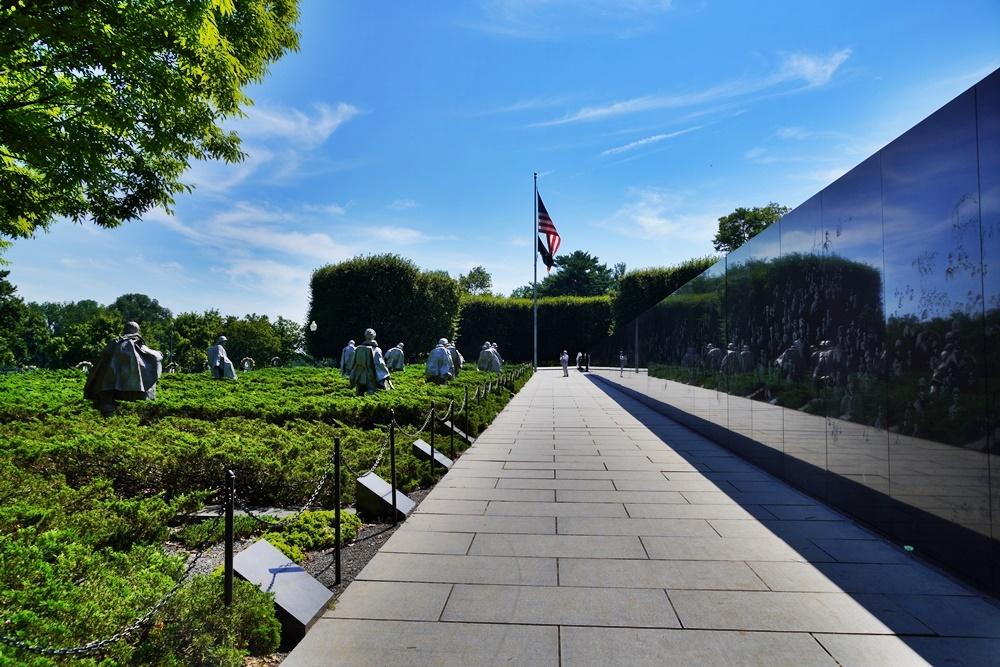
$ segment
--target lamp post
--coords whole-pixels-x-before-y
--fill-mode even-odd
[[[314,334],[317,331],[318,327],[317,323],[312,320],[308,327],[309,331]],[[319,366],[318,360],[314,358],[314,366]]]

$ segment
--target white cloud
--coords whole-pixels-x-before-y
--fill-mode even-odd
[[[259,171],[263,166],[273,161],[275,156],[273,152],[261,146],[253,145],[244,145],[243,150],[247,155],[244,161],[232,164],[220,161],[198,161],[193,163],[187,171],[183,180],[194,186],[199,193],[206,193],[221,194],[242,183]]]
[[[388,209],[399,211],[412,209],[419,206],[418,202],[412,199],[404,199],[395,200],[386,206]]]
[[[333,203],[327,204],[315,204],[305,205],[302,209],[308,212],[312,212],[329,215],[340,216],[346,214],[346,206]]]
[[[603,156],[619,154],[679,136],[701,129],[703,126],[695,126],[693,127],[684,129],[668,133],[662,133],[643,138],[623,145],[602,151],[601,155]]]
[[[843,49],[828,56],[818,56],[800,53],[794,53],[786,56],[782,70],[781,78],[785,80],[804,80],[811,86],[821,86],[829,82],[835,72],[851,55],[851,49]]]
[[[313,105],[313,114],[308,114],[298,109],[278,106],[260,105],[251,108],[246,117],[232,121],[229,125],[242,136],[284,140],[303,148],[314,148],[320,146],[343,124],[361,114],[361,109],[346,103],[338,103],[334,108],[324,102]]]
[[[409,245],[429,240],[429,237],[419,230],[411,228],[395,226],[378,226],[370,227],[366,226],[363,230],[365,234],[387,242],[403,245]]]
[[[708,242],[714,235],[717,225],[717,214],[682,212],[685,198],[682,194],[653,188],[629,188],[628,195],[630,200],[621,206],[614,214],[598,223],[598,225],[623,235],[643,239],[674,239],[692,242]]]
[[[780,138],[785,139],[803,140],[814,135],[815,134],[800,127],[793,127],[783,127],[776,130],[775,135]]]
[[[845,49],[828,56],[820,56],[798,53],[786,55],[779,70],[772,75],[755,79],[727,82],[698,91],[679,94],[661,94],[636,97],[599,106],[588,106],[559,118],[534,124],[535,127],[553,126],[579,122],[588,122],[646,111],[688,107],[725,99],[730,99],[759,92],[788,83],[806,83],[802,88],[812,88],[827,84],[836,71],[850,55],[850,49]]]

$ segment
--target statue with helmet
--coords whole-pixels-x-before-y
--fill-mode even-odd
[[[161,374],[162,353],[148,348],[140,333],[140,326],[135,322],[127,322],[122,334],[109,343],[92,369],[84,388],[84,397],[93,402],[105,418],[115,413],[117,401],[153,400],[156,396],[156,384]]]

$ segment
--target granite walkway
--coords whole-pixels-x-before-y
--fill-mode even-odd
[[[538,373],[443,479],[284,662],[285,667],[312,665],[391,666],[418,665],[769,665],[1000,665],[1000,606],[723,449],[609,387],[597,386],[582,374]]]

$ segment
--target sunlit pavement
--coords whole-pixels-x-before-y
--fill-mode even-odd
[[[286,660],[285,666],[320,665],[836,665],[998,664],[1000,653],[1000,609],[997,604],[709,441],[609,387],[599,387],[578,372],[540,371],[441,481]]]

